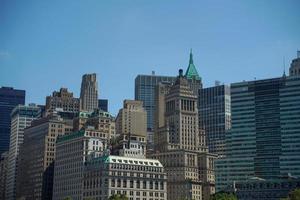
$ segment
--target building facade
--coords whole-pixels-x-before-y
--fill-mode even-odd
[[[45,108],[47,113],[51,113],[55,111],[57,108],[60,109],[65,112],[76,113],[78,113],[80,108],[80,102],[79,98],[77,98],[73,97],[73,93],[69,92],[67,88],[61,88],[60,91],[54,91],[52,94],[52,96],[47,96],[46,99],[46,108]]]
[[[6,183],[6,200],[12,200],[16,199],[16,178],[18,167],[19,147],[23,144],[24,134],[24,129],[30,126],[32,121],[40,117],[41,117],[41,108],[34,104],[29,104],[28,106],[20,105],[14,108],[11,114],[11,124],[10,145],[8,157],[8,169]]]
[[[290,192],[300,187],[300,180],[299,178],[289,177],[277,177],[279,178],[268,180],[256,178],[253,178],[246,181],[240,182],[235,183],[234,188],[236,195],[239,200],[279,200],[287,198]]]
[[[159,113],[156,114],[158,120],[157,122],[158,126],[155,135],[155,152],[152,156],[160,161],[165,168],[168,180],[168,199],[172,200],[183,199],[194,199],[196,200],[209,199],[210,194],[214,193],[214,164],[215,154],[209,154],[205,142],[205,136],[204,131],[199,128],[198,111],[197,105],[198,97],[194,93],[187,79],[183,74],[183,70],[179,70],[179,75],[172,86],[161,87],[160,93],[161,97],[157,97],[156,99],[163,102],[157,102],[157,105],[161,105],[160,109],[156,109]],[[162,108],[165,112],[159,112]]]
[[[91,199],[104,200],[115,194],[123,194],[127,196],[129,200],[167,200],[167,181],[166,174],[162,165],[158,160],[152,159],[138,158],[119,156],[105,155],[91,160],[86,163],[86,168],[84,174],[83,188],[84,188],[83,200]]]
[[[173,83],[175,81],[176,77],[166,76],[160,76],[154,74],[150,75],[138,75],[135,79],[135,100],[143,101],[143,105],[147,113],[147,128],[149,131],[153,131],[154,127],[153,122],[154,124],[154,119],[155,99],[155,95],[154,97],[155,91],[155,87],[161,82],[169,82]]]
[[[206,137],[206,143],[209,149],[209,152],[216,154],[220,156],[224,155],[225,151],[225,135],[226,131],[230,129],[231,125],[231,116],[230,93],[230,87],[225,85],[218,85],[213,87],[205,88],[199,90],[199,100],[198,98],[199,106],[198,104],[199,110],[199,127],[205,131]]]
[[[6,198],[6,184],[8,168],[8,152],[5,152],[1,154],[0,161],[0,199],[1,199],[5,200]]]
[[[82,79],[80,97],[80,106],[81,104],[80,110],[83,111],[93,111],[93,110],[98,108],[98,86],[97,77],[95,73],[91,74],[87,74],[83,75]]]
[[[288,77],[284,76],[279,78],[267,79],[254,81],[235,83],[231,85],[231,104],[232,126],[231,130],[226,133],[226,146],[225,157],[218,160],[216,164],[217,178],[217,190],[219,191],[233,184],[233,182],[238,182],[246,180],[252,177],[257,177],[265,179],[273,179],[279,176],[283,176],[290,173],[294,176],[300,176],[300,140],[299,136],[300,128],[300,117],[299,113],[300,105],[300,76],[294,76]]]
[[[108,112],[108,99],[99,99],[98,102],[98,108],[106,112]]]
[[[84,163],[88,160],[98,156],[100,156],[96,154],[102,154],[107,148],[109,140],[108,141],[109,136],[102,132],[94,129],[87,130],[81,130],[68,135],[63,136],[58,138],[56,146],[56,153],[54,170],[53,193],[53,200],[62,200],[70,196],[73,200],[79,200],[83,199],[83,183]]]
[[[72,133],[72,121],[67,121],[57,115],[49,115],[48,117],[36,120],[33,121],[31,126],[25,129],[24,134],[24,141],[20,148],[20,161],[17,179],[17,188],[16,197],[34,200],[52,200],[53,175],[56,147],[56,140],[58,136]]]
[[[9,87],[1,87],[0,90],[0,156],[3,152],[8,151],[9,147],[10,131],[11,119],[10,115],[12,110],[19,104],[24,105],[25,101],[25,91],[23,90],[17,90],[13,88]]]
[[[297,51],[297,58],[293,59],[291,65],[289,69],[289,75],[292,76],[300,76],[300,51]]]

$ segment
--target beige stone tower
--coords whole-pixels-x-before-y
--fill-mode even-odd
[[[116,132],[118,137],[119,149],[127,149],[131,147],[136,147],[145,154],[146,152],[146,145],[147,123],[147,114],[143,106],[143,102],[134,100],[124,100],[123,107],[124,108],[120,109],[116,119]]]
[[[98,86],[97,77],[95,73],[91,74],[87,74],[83,75],[82,79],[80,97],[80,105],[81,103],[80,110],[83,111],[92,111],[97,108],[98,108]]]
[[[205,136],[204,131],[199,129],[198,120],[197,98],[190,86],[187,79],[183,74],[182,69],[173,86],[160,84],[156,89],[156,104],[157,106],[155,116],[157,117],[155,125],[155,153],[152,157],[159,159],[164,166],[167,172],[168,182],[168,200],[187,199],[204,200],[209,199],[209,195],[214,192],[214,180],[213,161],[216,155],[208,154],[205,142]]]

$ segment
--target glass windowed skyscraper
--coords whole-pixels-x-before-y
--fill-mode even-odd
[[[271,179],[290,173],[295,176],[300,176],[300,76],[284,76],[283,77],[254,81],[235,83],[231,85],[231,106],[232,126],[231,130],[226,133],[226,145],[225,158],[217,160],[216,165],[216,182],[217,190],[223,189],[235,181],[244,181],[252,177],[258,177],[266,179]]]
[[[20,104],[24,105],[25,101],[25,90],[17,90],[10,87],[1,87],[0,90],[0,155],[9,149],[9,143],[11,118],[10,115],[12,111],[16,106]]]

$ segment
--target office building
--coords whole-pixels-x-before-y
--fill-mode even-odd
[[[179,75],[173,85],[164,87],[160,85],[161,97],[156,98],[159,102],[156,104],[164,108],[164,112],[159,112],[162,109],[156,109],[159,113],[154,116],[159,116],[157,122],[158,126],[155,135],[155,148],[152,157],[159,160],[163,165],[167,173],[168,197],[169,200],[180,199],[184,199],[207,200],[214,191],[214,164],[215,154],[209,154],[205,142],[205,136],[204,131],[199,128],[197,101],[198,99],[185,76],[183,76],[183,71],[179,69]]]
[[[5,200],[6,198],[6,184],[8,168],[8,152],[5,152],[1,154],[0,161],[0,199],[1,199]]]
[[[124,100],[122,109],[120,109],[118,115],[116,119],[116,131],[118,138],[119,149],[124,149],[130,147],[127,145],[140,146],[143,153],[145,154],[146,152],[146,147],[147,125],[147,115],[145,110],[143,107],[143,102],[141,101],[129,100]]]
[[[216,182],[218,191],[222,190],[235,182],[240,182],[248,179],[252,177],[257,177],[265,179],[273,179],[279,176],[284,176],[290,173],[294,176],[300,176],[300,140],[299,136],[300,130],[300,76],[282,76],[284,77],[252,81],[247,81],[231,84],[231,106],[232,126],[231,130],[226,133],[226,145],[225,158],[219,159],[216,164],[217,178]]]
[[[220,156],[224,155],[225,147],[225,134],[228,129],[230,129],[231,123],[231,113],[230,108],[231,110],[230,99],[230,87],[225,85],[217,85],[213,87],[205,88],[199,90],[199,100],[198,98],[199,105],[199,127],[205,131],[206,137],[206,143],[209,149],[209,152],[216,154]]]
[[[10,145],[8,157],[8,169],[6,183],[6,200],[12,200],[16,199],[16,178],[18,167],[19,148],[23,143],[24,133],[24,129],[30,126],[32,121],[40,117],[41,117],[41,108],[34,104],[30,104],[27,106],[23,105],[19,105],[12,110],[11,117],[11,124]]]
[[[46,99],[46,108],[45,108],[47,113],[53,113],[54,111],[59,109],[60,110],[66,112],[74,113],[78,113],[79,111],[80,106],[80,102],[79,98],[77,98],[73,97],[73,93],[69,92],[67,88],[61,88],[60,91],[54,91],[52,94],[52,96],[47,96]]]
[[[11,119],[10,115],[12,110],[19,104],[24,105],[25,101],[25,91],[23,90],[17,90],[13,88],[9,87],[1,87],[0,90],[0,155],[6,151],[8,151],[9,147],[10,129]]]
[[[17,188],[16,199],[21,198],[39,200],[51,200],[52,198],[53,177],[54,163],[55,159],[56,141],[57,137],[63,135],[72,133],[72,120],[65,120],[58,115],[53,114],[46,117],[32,121],[32,125],[24,130],[24,141],[20,148],[20,163],[18,167]]]
[[[151,74],[153,75],[138,75],[135,79],[135,100],[138,100],[143,102],[143,106],[145,109],[147,113],[147,127],[148,131],[153,131],[154,126],[153,124],[154,118],[153,118],[155,106],[155,95],[154,97],[155,89],[156,85],[161,82],[169,82],[173,83],[175,81],[176,77],[164,76],[158,76],[153,73]]]
[[[234,186],[234,190],[238,199],[241,200],[280,200],[284,199],[289,196],[289,193],[294,190],[300,187],[300,179],[295,177],[287,176],[283,177],[279,177],[275,179],[272,179],[268,180],[255,177],[245,181],[241,182],[236,182]]]
[[[152,159],[138,158],[109,155],[105,155],[100,157],[87,161],[84,173],[84,179],[83,186],[84,190],[83,199],[95,199],[104,200],[115,194],[123,194],[127,196],[129,200],[167,200],[167,189],[166,174],[162,165],[158,160]]]
[[[99,99],[98,102],[98,108],[106,112],[108,112],[108,99]]]
[[[82,185],[83,181],[84,165],[86,161],[93,158],[98,156],[104,152],[107,148],[109,142],[107,134],[97,130],[93,129],[89,129],[85,130],[81,130],[73,133],[69,135],[62,136],[57,139],[56,148],[56,153],[54,170],[53,195],[53,200],[62,200],[68,197],[72,198],[72,200],[79,200],[83,199],[83,189]]]
[[[97,77],[95,73],[91,74],[87,74],[83,75],[82,79],[80,97],[80,106],[81,104],[80,110],[83,111],[93,111],[93,110],[98,108],[98,86]]]
[[[293,59],[291,65],[289,69],[289,75],[292,76],[300,76],[300,51],[297,51],[297,58]]]

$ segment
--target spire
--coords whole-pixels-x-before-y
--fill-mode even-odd
[[[285,55],[283,58],[283,77],[286,77],[285,68],[286,68],[285,63]]]
[[[193,60],[192,47],[190,50],[190,55],[189,64],[193,64]]]
[[[187,79],[192,79],[201,80],[201,77],[199,75],[193,62],[193,58],[192,49],[190,51],[190,55],[189,64],[186,72],[185,75]]]

